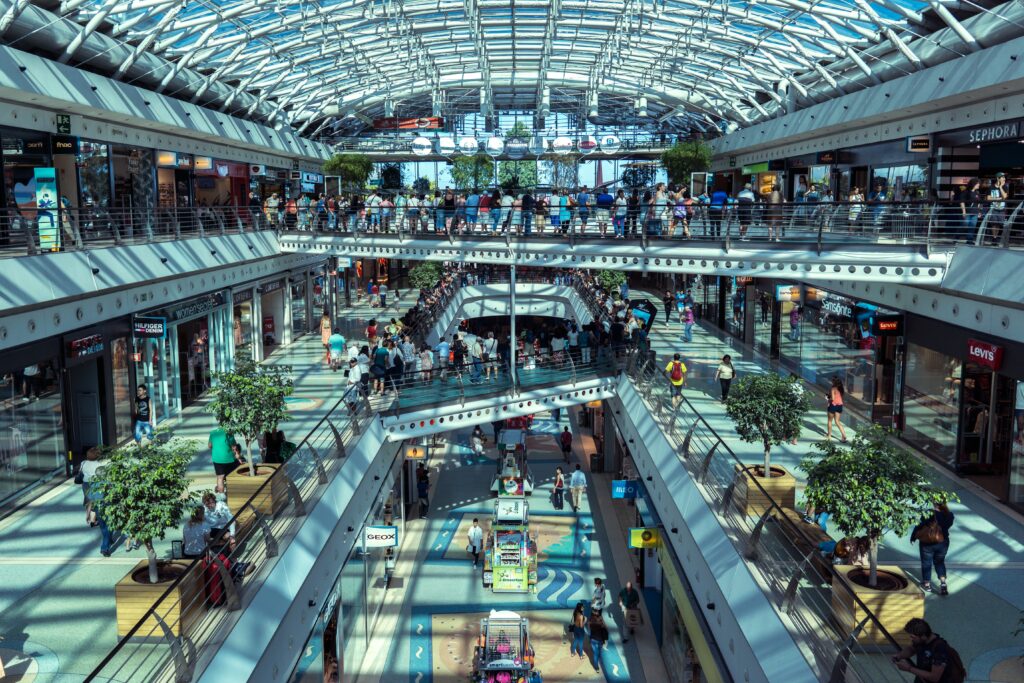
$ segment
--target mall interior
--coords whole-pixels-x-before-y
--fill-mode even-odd
[[[23,683],[249,681],[265,683],[812,682],[1024,682],[1024,3],[1006,0],[0,0],[0,680]],[[743,431],[742,398],[755,381],[773,381],[770,447]],[[913,477],[901,486],[893,467],[868,480],[852,475],[851,453],[862,463],[889,456]],[[268,377],[279,383],[221,409],[230,386]],[[828,489],[824,465],[846,462],[845,484]],[[142,484],[118,489],[115,473],[134,467]],[[163,465],[174,447],[192,454],[172,472]]]

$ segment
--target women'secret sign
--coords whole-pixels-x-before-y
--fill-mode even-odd
[[[1003,348],[999,346],[986,342],[972,339],[968,339],[968,360],[996,371],[1000,370],[1003,354]]]

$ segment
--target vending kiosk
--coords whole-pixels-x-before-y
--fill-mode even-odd
[[[490,529],[485,537],[484,548],[483,586],[491,588],[495,592],[531,592],[536,590],[537,578],[537,540],[530,534],[528,505],[523,496],[501,496],[495,503],[495,513]]]
[[[491,492],[497,495],[531,495],[534,487],[529,471],[526,444],[526,431],[517,429],[505,429],[500,433],[498,446],[499,454],[496,474],[491,486]]]

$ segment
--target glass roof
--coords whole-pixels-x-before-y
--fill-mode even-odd
[[[146,52],[171,64],[157,90],[187,72],[196,76],[180,96],[200,97],[215,82],[235,93],[218,103],[226,112],[293,127],[307,134],[364,128],[374,117],[485,114],[512,111],[563,112],[591,120],[632,125],[646,121],[664,128],[723,132],[900,76],[979,48],[967,23],[999,17],[996,3],[977,4],[955,0],[397,0],[62,0],[60,13],[82,26],[81,38],[96,30],[132,47],[134,57]]]

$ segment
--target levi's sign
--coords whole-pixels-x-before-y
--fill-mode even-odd
[[[1002,347],[986,342],[973,339],[968,339],[968,359],[971,361],[994,370],[999,370],[1002,361],[1003,351]]]
[[[398,530],[397,526],[369,526],[364,527],[363,538],[363,548],[390,547],[396,547],[398,544]]]

